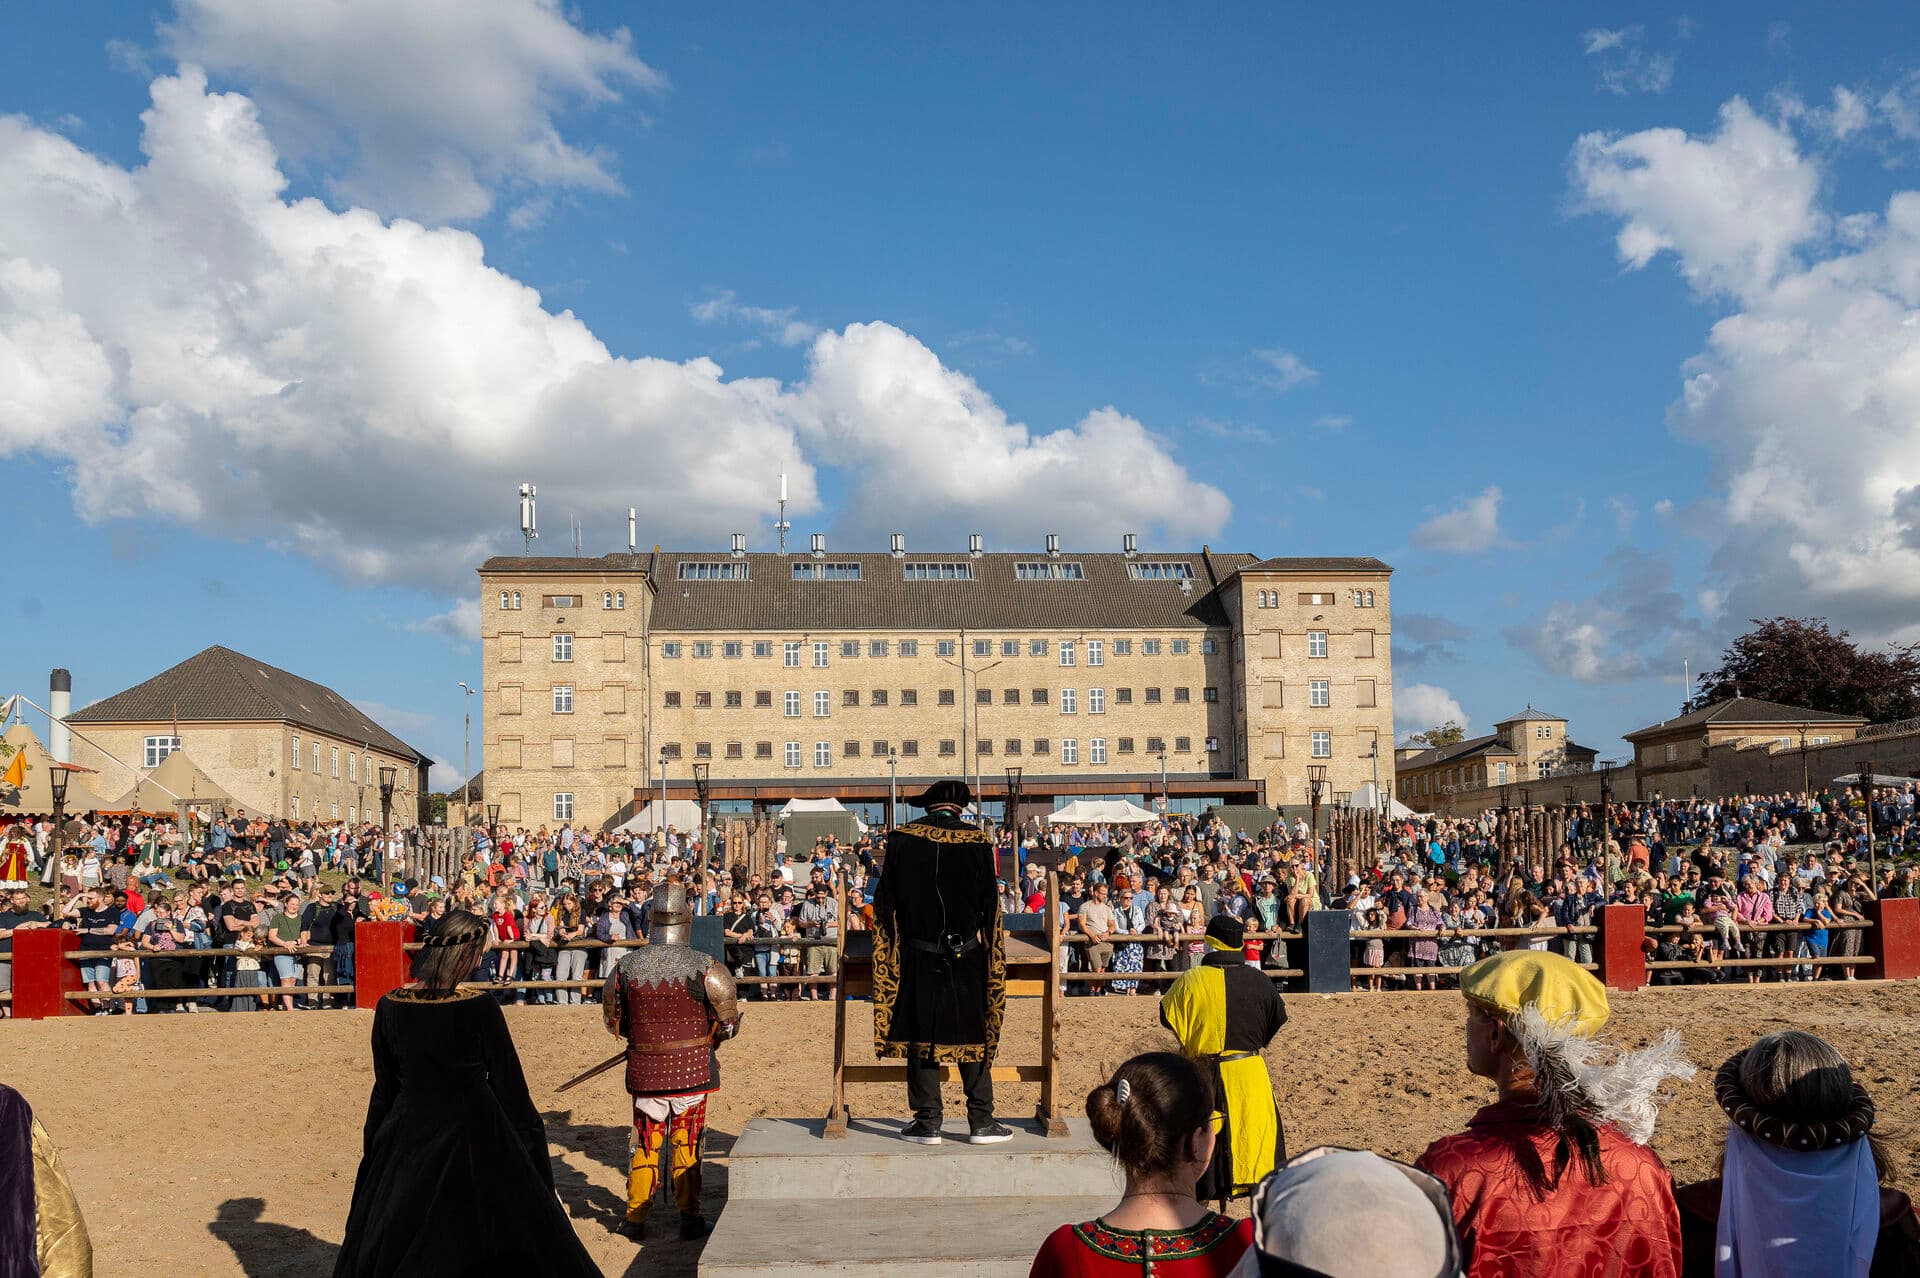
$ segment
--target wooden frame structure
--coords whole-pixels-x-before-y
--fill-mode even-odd
[[[1034,1120],[1043,1137],[1064,1137],[1069,1133],[1058,1103],[1059,1072],[1059,887],[1057,873],[1048,873],[1047,902],[1040,946],[1013,933],[1006,934],[1006,997],[1040,998],[1040,1061],[1036,1064],[989,1064],[993,1082],[1039,1083],[1040,1094]],[[826,1138],[845,1138],[849,1116],[844,1093],[848,1084],[905,1083],[905,1062],[850,1063],[846,1005],[850,997],[872,997],[872,932],[848,933],[845,876],[835,886],[839,918],[834,1005],[834,1043],[832,1097],[823,1133]],[[941,1065],[942,1081],[957,1081],[957,1067]]]

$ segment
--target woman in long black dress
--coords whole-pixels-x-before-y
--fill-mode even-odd
[[[544,1125],[530,1098],[514,1045],[497,1004],[482,992],[456,989],[478,967],[491,935],[486,920],[458,910],[439,921],[415,962],[415,984],[384,997],[378,1006],[371,1037],[375,1079],[365,1127],[364,1147],[335,1278],[386,1278],[391,1275],[429,1275],[462,1278],[504,1274],[601,1275],[575,1234],[556,1196]]]

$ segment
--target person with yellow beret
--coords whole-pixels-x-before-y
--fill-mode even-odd
[[[1468,1007],[1465,1035],[1468,1070],[1495,1083],[1499,1100],[1475,1113],[1465,1131],[1436,1140],[1415,1164],[1447,1185],[1460,1241],[1469,1254],[1467,1278],[1520,1274],[1533,1278],[1568,1278],[1603,1273],[1624,1278],[1678,1278],[1681,1262],[1681,1226],[1670,1174],[1646,1142],[1651,1138],[1664,1079],[1693,1075],[1677,1034],[1668,1029],[1640,1052],[1615,1053],[1596,1040],[1610,1013],[1605,987],[1564,955],[1520,949],[1486,957],[1463,970],[1459,982]]]

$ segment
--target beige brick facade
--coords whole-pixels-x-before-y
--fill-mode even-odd
[[[713,796],[777,804],[797,792],[884,799],[893,758],[903,795],[932,777],[980,774],[986,796],[1001,793],[1007,766],[1022,767],[1024,794],[1158,794],[1163,759],[1170,792],[1305,803],[1305,766],[1326,762],[1331,790],[1352,790],[1372,775],[1369,745],[1391,735],[1391,681],[1386,566],[1361,574],[1221,571],[1200,555],[1180,555],[1196,567],[1196,579],[1099,586],[1152,598],[1143,625],[1090,621],[983,626],[658,626],[665,609],[648,575],[684,615],[695,591],[723,593],[738,585],[677,581],[649,556],[495,561],[482,568],[483,740],[488,797],[508,824],[605,824],[657,786],[663,750],[670,797],[691,797],[692,764],[708,764]],[[1036,615],[1095,586],[1091,581],[1020,586]],[[980,582],[894,584],[895,591],[963,592],[980,588]],[[1222,603],[1197,624],[1185,604],[1213,587]],[[1246,688],[1260,688],[1254,751],[1248,752]],[[869,577],[902,570],[886,556],[862,556]],[[788,560],[756,555],[753,572],[784,572]],[[1310,706],[1314,680],[1328,682],[1328,705]],[[1309,633],[1325,630],[1325,656],[1309,656]],[[1312,758],[1314,732],[1326,732],[1327,758]],[[1315,607],[1297,602],[1303,592],[1338,600]],[[1285,595],[1285,606],[1262,607],[1263,591]],[[1380,781],[1391,784],[1391,756],[1381,757]],[[805,588],[831,593],[838,583],[823,580]],[[981,575],[1006,565],[987,555]],[[765,611],[785,611],[775,595]]]

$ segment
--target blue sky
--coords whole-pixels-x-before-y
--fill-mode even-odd
[[[1457,713],[1478,731],[1529,701],[1570,717],[1575,738],[1617,757],[1618,735],[1675,709],[1683,659],[1702,669],[1749,616],[1812,612],[1876,639],[1911,636],[1920,613],[1920,195],[1920,86],[1902,6],[1505,7],[1475,20],[1413,4],[1359,15],[1328,7],[972,6],[962,18],[891,7],[713,9],[424,0],[408,6],[185,0],[173,6],[12,7],[0,13],[0,420],[13,624],[0,648],[0,689],[42,693],[49,666],[69,665],[84,704],[218,641],[334,686],[457,771],[478,557],[515,548],[514,485],[540,484],[545,553],[562,553],[576,512],[590,553],[622,546],[626,506],[640,506],[642,544],[769,543],[776,475],[794,474],[796,530],[873,546],[898,527],[913,545],[1035,544],[1046,530],[1093,549],[1137,529],[1146,542],[1281,554],[1377,554],[1395,565],[1397,707],[1405,730]]]

